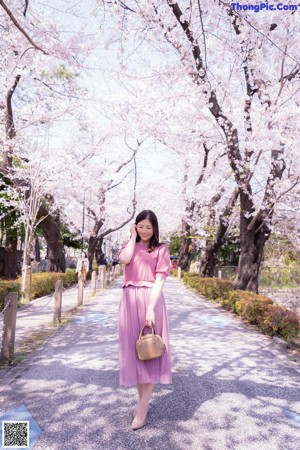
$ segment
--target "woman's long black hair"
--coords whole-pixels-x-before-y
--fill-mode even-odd
[[[153,235],[150,240],[149,243],[148,247],[148,251],[151,252],[155,249],[154,248],[159,246],[160,245],[159,240],[159,230],[158,221],[156,216],[154,212],[150,210],[144,210],[138,214],[136,218],[135,223],[136,225],[143,220],[148,219],[150,222],[153,228]],[[137,234],[136,242],[139,242],[141,239],[139,235]]]

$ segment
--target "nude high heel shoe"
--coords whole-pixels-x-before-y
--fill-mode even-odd
[[[136,415],[133,420],[131,425],[131,429],[135,431],[136,430],[143,428],[145,426],[147,418],[147,415],[143,421],[138,421],[136,417]]]
[[[143,428],[145,425],[147,420],[148,408],[147,409],[146,414],[144,420],[138,420],[137,417],[137,407],[136,409],[136,413],[132,422],[131,426],[132,430],[137,430]]]
[[[137,414],[137,410],[138,406],[135,406],[135,407],[132,414],[132,415],[133,420],[136,415]]]

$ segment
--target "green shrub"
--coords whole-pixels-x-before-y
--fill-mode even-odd
[[[232,310],[235,314],[236,312],[236,303],[240,298],[240,293],[242,293],[245,291],[234,290],[230,290],[223,296],[218,298],[217,300],[221,305],[224,308],[228,310]]]
[[[177,278],[178,276],[178,269],[170,269],[170,275]],[[188,273],[183,270],[181,270],[181,277],[184,278],[185,273]]]
[[[174,277],[177,277],[178,275],[178,270],[176,269],[170,269],[170,275]]]
[[[69,270],[64,273],[57,273],[53,272],[39,273],[32,273],[32,299],[53,293],[55,289],[55,284],[57,280],[62,279],[64,287],[69,287],[76,283],[78,275],[74,270]],[[0,312],[4,307],[4,303],[6,295],[10,292],[17,292],[20,299],[21,293],[21,277],[17,280],[0,281]],[[29,297],[29,277],[27,277],[26,285],[25,290],[25,297]]]
[[[281,337],[286,338],[298,336],[300,331],[299,318],[297,314],[290,310],[284,307],[276,305],[269,305],[266,314],[265,318],[259,325],[262,331],[268,334],[273,335],[277,335]]]
[[[198,275],[197,277],[191,277],[187,280],[186,284],[191,287],[197,289],[200,293],[201,291],[201,279]]]
[[[196,277],[200,278],[198,272],[182,272],[183,281],[185,284],[189,284],[189,280]]]
[[[200,287],[199,291],[204,295],[210,300],[216,300],[221,301],[218,299],[226,298],[228,294],[233,288],[233,284],[229,281],[224,279],[218,278],[200,278]]]
[[[34,273],[32,276],[32,282],[31,297],[32,299],[46,295],[51,293],[54,289],[55,283],[58,279],[63,279],[58,276],[63,274],[54,273],[46,272],[44,273]],[[28,297],[29,293],[29,277],[27,277],[25,289],[25,296]]]
[[[19,281],[17,280],[5,280],[2,281],[0,281],[0,311],[2,311],[4,307],[5,298],[8,293],[13,292],[17,292],[20,298],[20,293],[21,285]]]
[[[273,304],[273,300],[268,297],[256,294],[256,293],[248,291],[238,291],[239,300],[238,298],[235,302],[236,313],[251,323],[255,324],[259,324],[264,321],[269,306]]]
[[[41,273],[34,273],[32,277],[32,299],[50,294],[50,293],[54,292],[55,288],[55,284],[57,280],[62,280],[64,287],[68,287],[77,282],[77,273],[73,272],[64,273],[48,272]],[[25,296],[29,296],[29,278],[27,278],[26,286],[25,291]]]
[[[212,278],[200,277],[197,272],[189,272],[184,274],[183,280],[185,284],[189,286],[198,290],[201,294],[205,295],[208,299],[212,300],[216,300],[220,301],[227,296],[228,292],[232,290],[233,286],[230,281],[218,278]]]
[[[237,302],[240,301],[259,301],[259,298],[268,298],[268,299],[272,304],[272,300],[267,297],[261,296],[251,291],[235,290],[231,290],[233,291],[229,291],[225,297],[221,299],[220,304],[225,308],[233,311],[233,312],[238,314],[237,307]],[[239,308],[243,308],[243,304],[238,304]]]
[[[65,287],[69,287],[74,284],[77,283],[78,279],[78,275],[74,270],[73,272],[69,272],[61,275],[63,275],[63,283]]]

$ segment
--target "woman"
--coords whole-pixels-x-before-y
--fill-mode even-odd
[[[86,280],[87,274],[89,270],[89,261],[85,252],[82,252],[81,255],[82,256],[78,259],[76,269],[76,273],[78,273],[78,281],[82,276],[83,286],[86,287]]]
[[[149,403],[155,384],[171,384],[172,380],[167,315],[162,289],[170,269],[170,257],[167,244],[159,244],[159,229],[156,215],[151,210],[143,210],[136,218],[135,224],[130,227],[131,236],[129,242],[123,246],[119,252],[119,262],[125,264],[125,281],[119,307],[119,345],[120,367],[120,384],[126,386],[136,385],[138,393],[138,402],[134,412],[134,416],[131,427],[134,431],[143,427],[146,421]],[[166,346],[166,352],[159,358],[147,361],[141,361],[137,358],[135,346],[141,330],[144,325],[150,326],[155,323],[156,333],[161,336]]]

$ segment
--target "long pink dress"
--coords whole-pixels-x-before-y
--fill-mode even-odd
[[[166,308],[163,295],[162,293],[155,307],[155,325],[156,333],[161,336],[166,346],[166,352],[159,358],[147,361],[140,361],[137,356],[135,346],[137,340],[141,329],[145,324],[146,312],[150,297],[151,291],[157,275],[164,279],[168,276],[170,268],[170,257],[167,244],[163,244],[155,248],[153,252],[148,253],[147,246],[139,242],[135,244],[134,252],[130,263],[125,266],[125,280],[119,306],[119,350],[120,372],[120,384],[126,386],[148,383],[172,384],[172,380],[168,325]],[[125,245],[118,251],[120,255]]]

